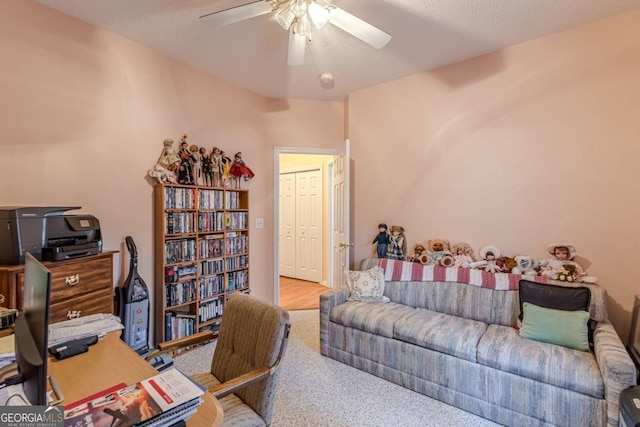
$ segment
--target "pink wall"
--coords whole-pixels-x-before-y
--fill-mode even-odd
[[[190,142],[205,147],[219,146],[229,154],[242,151],[247,164],[256,172],[256,178],[249,183],[251,216],[272,217],[272,202],[259,195],[269,192],[273,179],[268,160],[272,151],[267,142],[267,99],[178,62],[140,45],[29,1],[7,0],[0,2],[0,54],[4,63],[0,85],[0,127],[3,133],[0,163],[0,205],[77,205],[100,219],[105,249],[119,249],[122,253],[117,258],[116,277],[119,282],[125,279],[128,268],[128,255],[122,243],[126,235],[132,235],[138,247],[140,273],[149,286],[153,284],[153,258],[152,181],[146,178],[146,172],[158,159],[164,138],[172,137],[177,142],[183,133],[188,133]],[[268,281],[256,279],[255,294],[266,299],[273,298],[272,262],[251,262],[251,273],[255,278],[267,277]],[[251,251],[259,254],[272,252],[272,234],[264,230],[251,230]]]
[[[350,94],[348,131],[354,168],[353,208],[355,220],[355,260],[372,255],[372,241],[380,221],[405,226],[410,252],[415,244],[432,238],[468,241],[477,251],[486,244],[496,245],[505,255],[527,254],[544,259],[546,244],[556,241],[572,242],[591,265],[587,268],[609,292],[609,316],[625,341],[633,295],[640,292],[640,273],[633,266],[640,264],[639,240],[640,126],[640,12],[633,12],[434,71],[424,73]]]
[[[240,150],[257,176],[251,183],[251,218],[264,217],[265,229],[251,229],[251,276],[255,295],[273,299],[273,147],[338,147],[348,130],[352,145],[355,260],[368,256],[378,221],[405,225],[411,245],[434,236],[467,241],[477,248],[492,243],[508,254],[527,253],[543,258],[546,243],[560,239],[573,242],[610,294],[610,315],[624,338],[627,332],[628,313],[640,273],[620,267],[619,254],[629,252],[632,266],[638,263],[638,153],[640,100],[640,13],[631,13],[462,63],[354,93],[346,103],[266,99],[166,57],[137,44],[27,0],[0,1],[0,51],[4,65],[0,82],[0,129],[4,130],[0,160],[0,205],[78,205],[101,220],[106,249],[120,249],[116,277],[122,281],[127,271],[127,256],[121,242],[130,233],[139,247],[141,275],[153,283],[152,184],[144,176],[159,154],[162,140],[188,133],[193,144],[209,146],[218,145],[230,153]]]

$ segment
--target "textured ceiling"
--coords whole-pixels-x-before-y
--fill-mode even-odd
[[[268,14],[213,30],[200,22],[200,16],[249,2],[249,0],[36,0],[42,4],[152,48],[174,58],[266,97],[329,100],[343,100],[348,93],[395,79],[464,60],[640,7],[640,0],[317,0],[322,4],[331,3],[391,34],[393,39],[383,49],[377,50],[332,25],[316,30],[313,39],[307,46],[304,66],[286,66],[288,35]],[[336,80],[330,85],[323,85],[318,77],[322,72],[331,72]]]

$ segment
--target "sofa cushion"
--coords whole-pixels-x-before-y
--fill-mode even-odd
[[[526,302],[523,305],[524,314],[521,327],[519,331],[519,335],[524,338],[555,344],[588,352],[589,348],[587,325],[589,318],[589,313],[586,311],[578,311],[556,310],[539,306]]]
[[[474,362],[476,361],[476,349],[478,342],[487,329],[487,325],[482,322],[467,319],[424,309],[417,308],[396,321],[394,336],[397,339]]]
[[[392,302],[387,304],[354,301],[350,301],[331,308],[330,321],[336,323],[356,329],[391,338],[393,337],[394,329],[394,325],[398,319],[414,310],[413,308]]]
[[[490,325],[478,344],[477,353],[477,361],[482,364],[497,369],[598,398],[604,398],[604,384],[594,355],[590,352],[581,351],[543,342],[530,340],[520,337],[516,329],[509,327],[497,325]]]
[[[345,271],[345,279],[350,292],[348,299],[350,301],[387,302],[391,301],[384,294],[385,283],[382,267],[376,266],[368,270],[362,271]]]

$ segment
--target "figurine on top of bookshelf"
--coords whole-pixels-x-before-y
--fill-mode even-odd
[[[198,178],[199,185],[213,186],[213,173],[212,160],[205,147],[202,147],[199,149],[200,161],[201,168],[199,169],[200,175]]]
[[[243,177],[245,182],[252,179],[255,175],[251,169],[246,165],[242,158],[242,152],[237,152],[234,157],[234,161],[230,168],[230,174],[239,179],[239,178]]]
[[[225,152],[221,150],[220,153],[220,173],[222,186],[226,188],[230,188],[232,186],[232,182],[234,178],[230,173],[230,170],[232,163],[231,159],[225,155]]]
[[[195,185],[194,174],[194,166],[197,159],[186,141],[187,135],[185,134],[181,139],[179,152],[180,162],[178,170],[178,183],[186,185]]]
[[[168,138],[163,141],[163,149],[157,163],[148,171],[148,175],[157,179],[161,183],[176,183],[176,172],[180,163],[180,157],[177,155],[173,146],[173,139]]]
[[[213,147],[211,155],[211,165],[213,176],[213,186],[217,187],[221,186],[222,166],[222,159],[221,150],[217,147]]]

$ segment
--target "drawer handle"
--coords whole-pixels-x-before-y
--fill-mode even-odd
[[[80,317],[81,310],[69,310],[66,316],[69,319],[76,319]]]
[[[76,276],[69,276],[65,278],[65,284],[68,286],[73,286],[78,284],[80,280],[79,274],[74,275]]]

